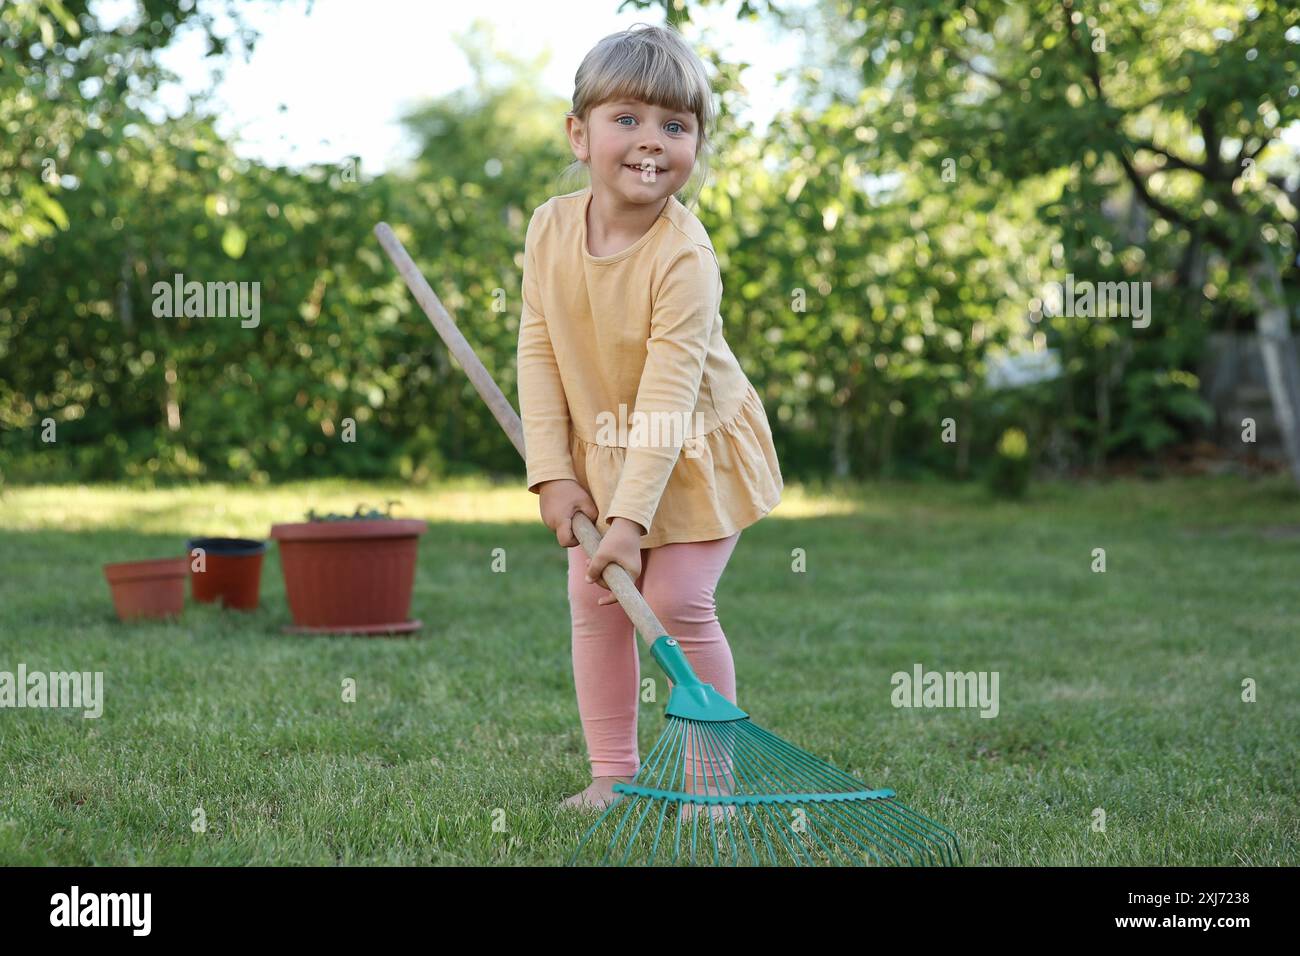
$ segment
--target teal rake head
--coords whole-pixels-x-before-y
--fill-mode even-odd
[[[676,641],[665,635],[653,643],[652,654],[674,683],[667,710],[669,725],[631,783],[613,786],[618,797],[584,835],[569,864],[724,865],[950,865],[963,862],[955,833],[901,804],[892,790],[869,788],[851,776],[753,724],[744,712],[695,675]]]

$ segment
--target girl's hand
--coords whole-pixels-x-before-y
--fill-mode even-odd
[[[641,525],[626,518],[614,517],[595,554],[589,561],[586,581],[597,584],[609,592],[598,599],[598,606],[616,603],[618,599],[603,581],[602,574],[608,564],[614,563],[625,569],[634,583],[640,577],[642,565],[639,541],[642,535]]]
[[[543,523],[556,533],[557,542],[564,548],[576,547],[580,543],[572,531],[572,516],[580,511],[595,523],[598,518],[598,509],[587,490],[578,482],[568,479],[558,479],[544,482],[539,486],[540,496],[539,507]]]

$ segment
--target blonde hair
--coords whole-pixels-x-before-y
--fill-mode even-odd
[[[696,182],[694,194],[686,205],[693,206],[708,172],[708,158],[711,148],[708,134],[715,120],[713,92],[704,64],[677,31],[666,27],[638,23],[625,30],[605,37],[587,53],[576,72],[572,108],[566,115],[577,117],[585,126],[593,109],[603,103],[625,99],[633,99],[670,109],[694,114],[697,121],[696,163],[690,178],[677,195],[680,202],[691,180]],[[562,192],[572,192],[589,182],[589,169],[584,161],[575,160],[557,178],[557,188]]]

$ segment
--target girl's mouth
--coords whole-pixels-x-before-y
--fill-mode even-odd
[[[655,174],[667,171],[660,168],[643,166],[632,164],[624,164],[625,168],[629,169],[636,172],[649,172]]]

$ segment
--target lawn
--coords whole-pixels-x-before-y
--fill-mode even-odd
[[[123,486],[9,488],[0,498],[0,671],[103,671],[105,710],[98,720],[60,709],[0,709],[0,864],[561,864],[593,817],[556,811],[554,803],[586,784],[586,754],[572,685],[564,553],[536,517],[536,498],[514,485],[464,481],[416,489],[337,483],[140,490]],[[1284,479],[1205,478],[1034,486],[1026,503],[993,503],[978,486],[895,484],[788,489],[785,503],[745,533],[718,590],[718,609],[736,658],[740,704],[762,725],[957,831],[968,865],[1278,865],[1298,862],[1300,498]],[[113,616],[103,562],[181,554],[190,534],[266,536],[271,522],[401,498],[400,515],[427,517],[412,613],[426,624],[416,638],[300,637],[280,633],[289,618],[274,547],[264,568],[261,610],[244,615],[189,603],[179,621],[122,626]],[[893,707],[891,674],[924,670],[999,673],[999,710]],[[643,758],[663,727],[663,699],[640,709]],[[506,572],[492,571],[494,548],[506,549]],[[806,572],[791,571],[794,548],[806,554]],[[356,702],[343,701],[344,679],[356,680]],[[1256,684],[1257,702],[1242,701],[1244,680]],[[1096,549],[1105,548],[1106,572],[1093,571]],[[660,675],[643,651],[643,677]]]

